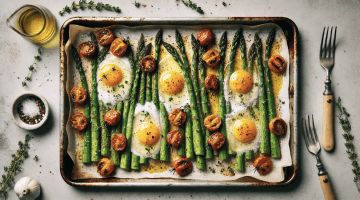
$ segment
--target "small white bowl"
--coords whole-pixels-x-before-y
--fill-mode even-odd
[[[21,128],[28,130],[33,130],[38,128],[42,126],[46,121],[48,117],[49,113],[49,106],[47,100],[41,95],[36,93],[30,92],[24,92],[15,98],[12,104],[12,118],[15,123],[16,124]],[[27,124],[21,120],[18,114],[17,109],[18,104],[24,99],[32,96],[34,96],[39,98],[44,103],[45,109],[45,114],[42,120],[37,124]]]

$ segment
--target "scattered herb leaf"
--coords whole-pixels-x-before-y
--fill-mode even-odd
[[[135,1],[134,6],[135,4],[135,7],[139,8],[140,7],[140,3]]]
[[[228,5],[224,2],[222,2],[223,7],[224,6],[226,6]]]
[[[31,79],[31,73],[35,68],[34,69],[34,64],[36,64],[36,62],[41,60],[40,53],[41,55],[41,47],[39,47],[38,52],[38,54],[33,58],[35,58],[33,64],[32,62],[32,66],[31,64],[29,68],[29,72],[27,76],[26,78],[25,76],[25,81],[22,82],[22,85],[23,87],[27,85],[26,81],[30,81]]]
[[[36,154],[35,157],[33,158],[36,162],[38,160],[38,156]]]
[[[4,197],[4,200],[7,195],[7,189],[12,186],[14,179],[14,175],[23,169],[20,166],[24,158],[28,157],[28,152],[29,146],[28,142],[30,138],[30,134],[27,134],[24,141],[25,142],[19,141],[18,144],[19,147],[15,154],[12,154],[12,159],[9,165],[8,166],[4,166],[4,174],[2,175],[2,179],[0,183],[0,197]]]
[[[196,10],[198,13],[203,14],[204,14],[204,11],[200,8],[202,7],[197,6],[197,4],[192,2],[191,0],[182,0],[183,4],[187,5],[186,6]]]
[[[345,146],[346,146],[348,155],[350,160],[351,160],[351,164],[353,167],[352,172],[353,170],[354,176],[354,181],[356,185],[359,192],[360,192],[360,184],[359,186],[360,178],[360,168],[357,161],[356,160],[357,154],[355,153],[354,146],[352,141],[353,141],[354,136],[350,134],[351,127],[350,122],[347,118],[351,115],[347,112],[346,108],[341,106],[341,99],[342,98],[338,97],[338,101],[336,102],[336,106],[337,106],[340,112],[339,119],[339,123],[341,124],[342,128],[345,132],[343,135],[346,141]]]
[[[120,14],[121,10],[119,7],[112,6],[108,4],[104,4],[100,2],[96,4],[95,5],[94,1],[91,1],[87,3],[86,0],[79,0],[79,3],[77,4],[76,5],[75,0],[70,7],[66,5],[60,12],[59,10],[59,15],[63,16],[65,12],[69,13],[72,11],[70,10],[77,11],[78,9],[83,10],[86,8],[90,9],[91,10],[94,8],[99,11],[100,11],[103,9],[104,9],[108,11],[114,11]]]
[[[170,97],[169,100],[170,103],[173,99],[173,97]]]

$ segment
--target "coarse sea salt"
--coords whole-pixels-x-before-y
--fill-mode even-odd
[[[39,111],[39,107],[38,107],[36,102],[35,101],[30,99],[31,98],[25,98],[21,103],[22,107],[23,105],[23,110],[22,110],[25,115],[28,116],[35,116],[40,114]]]

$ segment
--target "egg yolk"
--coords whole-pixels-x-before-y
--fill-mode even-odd
[[[253,85],[253,79],[251,75],[247,71],[241,70],[240,71],[236,71],[231,75],[230,80],[230,85],[231,89],[241,94],[247,93],[248,92],[252,89]]]
[[[140,126],[137,131],[137,137],[140,142],[145,145],[152,145],[156,143],[159,140],[160,136],[160,132],[158,128],[155,124],[149,122],[141,125]]]
[[[99,73],[99,77],[100,79],[105,85],[113,87],[114,86],[118,85],[122,80],[122,72],[120,68],[117,65],[113,64],[108,64],[104,66],[103,67]]]
[[[180,92],[183,89],[184,85],[184,80],[182,76],[177,72],[173,71],[167,71],[169,72],[165,72],[160,78],[160,86],[164,92],[168,93],[169,94],[176,94]]]
[[[236,122],[235,122],[233,130],[234,137],[239,141],[244,143],[252,141],[255,138],[256,134],[256,127],[254,123],[251,120],[247,119],[243,119]]]

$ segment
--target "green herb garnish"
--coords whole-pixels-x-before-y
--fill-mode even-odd
[[[36,154],[35,157],[33,158],[36,162],[38,160],[38,156]]]
[[[77,5],[74,1],[70,7],[66,5],[60,12],[59,10],[59,15],[64,16],[62,15],[66,12],[69,13],[72,11],[70,10],[77,11],[78,9],[83,10],[86,8],[90,9],[91,10],[94,8],[99,11],[100,11],[103,9],[110,11],[114,11],[120,14],[121,10],[119,7],[112,6],[108,4],[104,4],[100,2],[96,4],[95,5],[94,1],[90,1],[88,4],[86,1],[87,0],[79,0],[79,2]]]
[[[170,97],[169,100],[170,103],[173,99],[173,97]]]
[[[197,6],[197,4],[192,2],[191,0],[185,1],[187,0],[182,0],[183,4],[187,5],[186,6],[196,10],[198,13],[203,14],[204,14],[204,11],[200,8],[202,7]]]
[[[4,166],[4,174],[2,175],[2,179],[0,183],[0,197],[4,197],[4,199],[7,195],[7,189],[12,186],[14,179],[14,175],[23,169],[20,166],[24,158],[28,157],[28,152],[29,146],[28,142],[30,138],[30,134],[27,134],[24,141],[25,142],[19,141],[18,144],[19,147],[16,153],[11,155],[12,157],[13,158],[8,166]]]
[[[39,47],[38,52],[38,54],[34,57],[35,59],[32,65],[31,64],[29,68],[29,72],[27,76],[26,78],[25,76],[25,81],[22,82],[22,85],[23,87],[27,85],[26,82],[26,81],[30,81],[31,79],[31,73],[35,68],[34,69],[34,64],[36,64],[36,62],[41,60],[40,53],[41,55],[41,47]]]
[[[222,5],[224,6],[228,5],[224,2],[222,2]]]
[[[140,3],[135,1],[134,5],[138,8],[140,7]]]
[[[147,152],[147,154],[150,154],[150,149],[151,148],[147,147],[145,149]]]
[[[350,134],[351,127],[350,122],[347,118],[351,115],[347,112],[346,108],[341,106],[341,99],[339,96],[337,101],[336,104],[340,112],[339,119],[339,123],[341,124],[342,128],[345,132],[343,135],[346,141],[345,145],[347,149],[348,156],[351,161],[351,165],[354,166],[352,170],[355,176],[354,177],[354,181],[356,185],[359,192],[360,192],[360,188],[359,184],[360,178],[360,168],[357,161],[356,160],[357,154],[355,153],[354,146],[352,141],[353,141],[354,136]]]

